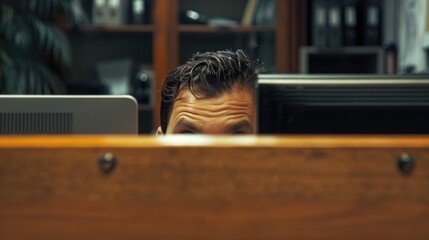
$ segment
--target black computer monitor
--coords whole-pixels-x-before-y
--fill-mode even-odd
[[[386,76],[374,75],[370,76],[342,75],[260,75],[257,86],[258,98],[258,132],[262,134],[429,134],[429,76]]]

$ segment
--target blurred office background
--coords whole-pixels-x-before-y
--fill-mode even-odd
[[[196,52],[230,49],[244,49],[251,58],[260,60],[268,73],[339,74],[425,74],[428,70],[426,49],[429,45],[429,2],[425,0],[199,0],[2,0],[0,19],[0,93],[5,94],[131,94],[139,101],[140,123],[140,133],[151,133],[158,124],[159,94],[164,79],[170,70],[183,63]]]

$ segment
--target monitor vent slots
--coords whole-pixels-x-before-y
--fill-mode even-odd
[[[394,105],[406,106],[410,104],[415,105],[419,102],[426,106],[429,102],[429,96],[427,93],[429,90],[428,86],[414,87],[401,87],[403,86],[385,88],[385,86],[381,87],[373,86],[367,88],[363,87],[349,86],[340,87],[336,86],[334,89],[324,86],[311,87],[307,86],[303,86],[298,88],[294,87],[284,87],[279,91],[275,90],[270,93],[271,100],[279,100],[280,99],[300,105],[314,104],[322,106],[329,106],[332,104],[337,106],[348,105],[355,103],[359,105],[371,106],[372,105],[381,105],[385,106]]]
[[[5,113],[0,113],[0,134],[21,135],[28,135],[26,134],[35,135],[60,134],[71,134],[73,131],[73,113],[9,113]]]

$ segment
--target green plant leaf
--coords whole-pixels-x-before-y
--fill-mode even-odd
[[[0,67],[4,69],[3,74],[1,77],[2,85],[1,83],[0,93],[15,94],[49,94],[53,93],[51,85],[51,82],[55,77],[48,68],[39,62],[32,59],[26,58],[18,58],[13,60],[13,64],[8,64],[0,63]]]
[[[0,12],[1,12],[0,19],[0,35],[4,36],[6,40],[12,43],[16,46],[22,48],[20,49],[25,49],[29,48],[32,44],[32,31],[30,27],[22,17],[20,17],[14,13],[12,8],[4,6],[2,6]]]
[[[71,64],[71,52],[67,38],[63,34],[58,28],[48,23],[43,22],[36,18],[32,17],[27,17],[29,24],[32,24],[34,31],[34,35],[35,41],[39,47],[42,51],[44,55],[51,56],[55,62],[62,62],[68,68]]]
[[[71,63],[71,53],[70,46],[66,37],[56,24],[64,25],[62,20],[66,20],[67,26],[74,26],[87,21],[86,17],[77,1],[71,0],[1,0],[0,5],[0,93],[29,94],[33,94],[52,93],[53,91],[62,90],[60,80],[48,66],[57,65],[52,69],[66,69],[70,67]],[[60,70],[58,72],[62,77],[63,72]]]
[[[21,6],[22,6],[27,9],[29,13],[34,15],[40,18],[47,19],[52,19],[56,17],[59,9],[60,8],[63,1],[68,1],[66,0],[21,0]]]
[[[70,26],[75,27],[73,26],[78,26],[82,24],[86,24],[89,22],[88,17],[87,17],[78,1],[68,0],[70,1],[63,1],[63,6],[62,8],[65,14],[67,20]]]
[[[72,0],[21,0],[21,6],[27,6],[28,12],[40,18],[49,20],[53,20],[63,15],[66,19],[69,26],[76,26],[80,24],[87,23],[88,20],[78,1]]]

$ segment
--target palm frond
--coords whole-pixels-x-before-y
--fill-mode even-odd
[[[87,23],[88,20],[80,5],[78,1],[72,0],[20,0],[19,2],[21,7],[27,10],[31,14],[36,16],[42,19],[53,20],[59,17],[65,17],[68,25],[72,27],[76,26],[83,23]]]
[[[34,35],[35,41],[44,54],[52,56],[54,61],[62,62],[68,67],[71,63],[71,52],[69,44],[67,39],[60,30],[56,27],[48,23],[42,21],[34,17],[28,16],[28,23],[32,25],[34,31]]]
[[[63,6],[63,2],[67,2],[70,0],[20,0],[21,4],[21,6],[26,6],[28,10],[28,12],[38,17],[48,19],[52,19],[56,18],[61,11]]]
[[[30,27],[27,23],[23,18],[17,16],[11,7],[5,6],[1,6],[0,11],[0,31],[1,35],[3,35],[6,40],[23,49],[29,48],[32,44],[32,31]]]
[[[11,8],[3,7],[1,8],[0,23],[0,33],[2,33],[7,41],[22,49],[29,49],[35,42],[43,55],[52,56],[55,62],[61,62],[70,67],[71,61],[71,51],[67,39],[59,29],[55,25],[42,21],[35,17],[30,15],[21,15],[14,13]]]
[[[0,5],[0,93],[17,94],[49,94],[63,89],[58,76],[64,76],[64,74],[71,64],[71,54],[70,45],[63,31],[68,29],[66,27],[72,27],[86,21],[86,17],[77,1],[73,0],[1,0]]]
[[[69,24],[73,27],[84,24],[87,24],[89,21],[81,6],[78,1],[74,1],[72,0],[70,1],[65,1],[63,5],[63,9],[67,20]]]
[[[0,63],[1,74],[0,81],[0,94],[53,94],[53,88],[51,82],[55,77],[49,69],[44,65],[39,62],[32,59],[26,58],[17,58],[19,59],[14,59],[12,63]]]

